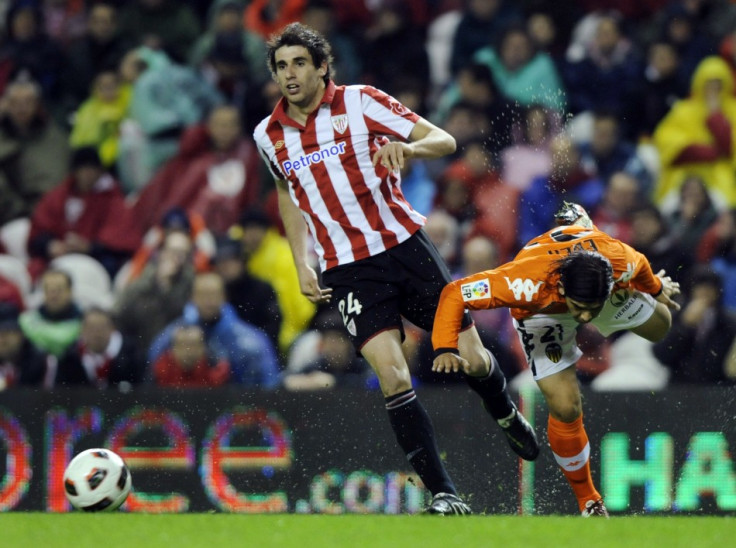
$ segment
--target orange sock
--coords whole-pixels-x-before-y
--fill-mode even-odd
[[[589,459],[590,449],[588,438],[584,428],[581,414],[573,423],[564,423],[549,415],[548,422],[548,436],[550,447],[557,462],[573,490],[577,499],[581,512],[585,507],[585,503],[590,500],[598,500],[602,498],[595,488],[590,471]]]

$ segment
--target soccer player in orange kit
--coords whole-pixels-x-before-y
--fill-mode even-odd
[[[579,324],[591,322],[604,336],[620,330],[629,330],[653,342],[663,339],[671,325],[670,309],[677,310],[680,306],[671,298],[679,293],[679,285],[662,271],[655,275],[646,257],[626,244],[600,231],[593,225],[584,209],[576,204],[566,203],[556,217],[559,226],[531,240],[512,261],[496,268],[459,279],[447,285],[442,292],[433,327],[432,341],[435,351],[434,372],[448,372],[466,370],[469,364],[456,352],[463,314],[467,310],[508,307],[532,373],[549,407],[548,437],[555,459],[575,493],[582,516],[609,516],[603,501],[593,482],[589,466],[590,446],[583,424],[581,395],[574,366],[582,354],[576,343],[576,329]]]

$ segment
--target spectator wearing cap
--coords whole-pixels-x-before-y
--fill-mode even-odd
[[[84,312],[79,337],[58,360],[54,380],[54,386],[88,386],[98,388],[116,387],[123,391],[142,381],[144,376],[143,362],[138,354],[137,345],[125,338],[116,327],[111,313],[99,307],[91,307]]]
[[[240,239],[230,237],[220,238],[214,260],[214,268],[222,277],[225,282],[227,300],[234,308],[240,318],[262,330],[270,339],[275,348],[278,348],[282,317],[277,297],[272,285],[266,281],[256,278],[247,271],[243,253],[243,245]]]
[[[90,255],[101,263],[112,276],[133,253],[141,236],[135,228],[117,182],[105,169],[94,146],[74,150],[71,160],[71,173],[59,185],[44,196],[35,208],[32,214],[28,248],[32,260],[29,271],[36,276],[43,270],[48,262],[60,256],[71,253],[80,253]]]
[[[210,270],[211,260],[214,255],[216,247],[215,238],[207,227],[203,218],[198,213],[188,212],[179,207],[172,207],[164,212],[157,223],[146,231],[141,244],[135,253],[125,271],[121,275],[119,284],[123,287],[140,276],[152,258],[161,248],[169,234],[176,232],[184,234],[192,243],[192,259],[194,267],[197,272],[204,272]],[[134,210],[133,216],[136,220],[140,219],[138,213]]]
[[[48,269],[41,275],[40,282],[43,298],[39,307],[24,311],[19,317],[19,323],[26,337],[44,351],[55,356],[61,356],[72,343],[78,338],[81,325],[82,312],[73,299],[71,276],[64,271],[52,269]]]
[[[182,316],[169,325],[153,342],[148,352],[148,362],[153,365],[171,346],[174,334],[183,325],[197,325],[202,329],[208,349],[213,356],[226,359],[230,364],[232,382],[247,387],[266,389],[274,388],[280,384],[280,371],[275,350],[267,336],[260,330],[240,319],[233,308],[226,300],[224,281],[219,274],[213,272],[198,274],[195,278],[189,303],[185,306]]]
[[[43,386],[47,368],[47,355],[33,344],[24,334],[19,323],[19,308],[12,303],[0,303],[0,391],[17,386]]]
[[[262,210],[253,208],[245,211],[241,218],[239,228],[233,229],[233,236],[243,241],[243,251],[248,272],[256,278],[269,282],[275,290],[283,319],[279,336],[279,348],[281,352],[286,352],[293,341],[309,324],[316,311],[316,306],[302,295],[296,269],[288,242],[272,224],[268,216]]]
[[[119,294],[114,307],[116,324],[125,337],[134,342],[142,349],[148,349],[155,336],[159,333],[171,322],[180,316],[189,298],[195,273],[193,244],[189,234],[184,231],[175,230],[167,233],[160,248],[155,251],[139,277],[129,283]]]

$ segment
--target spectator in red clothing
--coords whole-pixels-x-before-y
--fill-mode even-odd
[[[613,174],[608,181],[602,200],[598,206],[593,210],[591,218],[597,227],[611,236],[631,245],[632,241],[632,225],[631,214],[635,206],[640,202],[641,194],[637,180],[630,174],[621,171]]]
[[[177,388],[219,386],[227,383],[230,373],[230,365],[226,359],[220,358],[215,362],[209,357],[202,328],[196,325],[182,325],[173,332],[171,347],[154,363],[154,379],[157,386]]]
[[[493,167],[491,156],[481,140],[474,140],[466,145],[462,156],[445,170],[441,196],[443,202],[437,205],[444,208],[461,223],[463,237],[472,234],[482,234],[492,239],[499,249],[499,253],[502,258],[508,258],[514,249],[516,241],[517,217],[516,213],[519,201],[519,191],[511,186],[503,184],[499,174]],[[450,188],[457,185],[464,186],[467,190],[467,203],[452,204],[448,201]]]
[[[135,216],[145,229],[150,228],[167,211],[174,207],[179,207],[203,217],[206,227],[217,235],[224,235],[231,226],[237,222],[242,211],[257,202],[260,195],[260,158],[252,141],[243,135],[240,120],[240,113],[235,106],[219,106],[212,111],[205,124],[195,126],[186,131],[180,142],[180,152],[161,168],[142,192],[134,206]]]
[[[28,269],[34,277],[42,272],[48,262],[59,256],[71,253],[87,254],[98,260],[113,276],[135,250],[140,240],[139,232],[131,221],[130,215],[117,181],[105,171],[95,147],[85,147],[75,150],[72,155],[70,175],[55,188],[43,196],[33,211],[28,245],[31,262]]]

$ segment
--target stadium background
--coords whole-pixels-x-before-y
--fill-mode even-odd
[[[181,392],[144,387],[127,394],[90,390],[41,392],[22,389],[0,392],[0,510],[67,510],[59,479],[66,463],[76,451],[96,445],[111,445],[131,460],[136,490],[128,509],[152,511],[200,511],[379,512],[418,511],[426,494],[406,479],[409,471],[393,442],[376,392],[337,392],[309,394],[251,392],[232,386],[220,390]],[[663,391],[635,393],[601,393],[586,391],[586,421],[593,448],[593,468],[610,510],[615,513],[730,513],[736,511],[736,483],[730,449],[736,442],[736,406],[732,388],[668,388]],[[485,511],[495,513],[575,513],[572,498],[547,450],[534,465],[519,466],[493,428],[476,429],[488,420],[461,388],[420,388],[438,430],[448,464],[459,485]],[[620,7],[640,29],[676,2],[589,2],[579,2],[577,15],[597,7]],[[543,436],[545,412],[539,401],[532,405],[527,394],[527,411],[536,410],[538,432]],[[437,9],[442,2],[410,2],[427,21],[427,5]],[[523,2],[526,9],[551,6],[555,2]],[[204,15],[209,2],[191,2]],[[204,447],[218,439],[218,450]],[[728,2],[711,2],[720,7]]]

